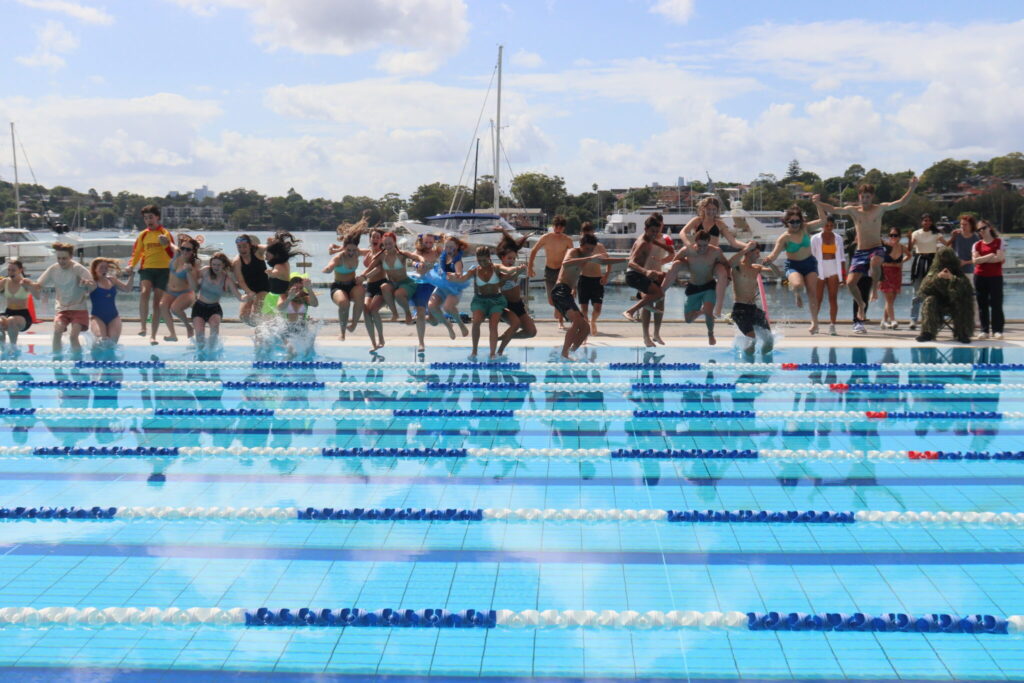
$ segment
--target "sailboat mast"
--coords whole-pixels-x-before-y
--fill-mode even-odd
[[[13,163],[14,171],[14,193],[16,220],[16,226],[19,230],[21,227],[20,204],[19,185],[17,161],[15,138],[15,125],[13,121],[10,124]]]
[[[500,141],[501,119],[502,64],[503,46],[499,44],[498,51],[497,94],[497,107],[495,131],[494,166],[494,174],[493,183],[494,197],[493,206],[496,214],[500,207],[500,165],[501,145]]]

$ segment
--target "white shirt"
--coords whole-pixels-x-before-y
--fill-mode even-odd
[[[921,254],[935,254],[937,250],[939,236],[936,231],[927,231],[919,228],[913,232],[911,236],[914,246],[914,252]]]
[[[80,284],[82,280],[91,281],[92,277],[88,269],[76,262],[66,269],[57,264],[53,264],[44,271],[37,283],[40,287],[52,287],[56,289],[56,303],[55,312],[59,313],[63,311],[80,311],[87,310],[86,301],[87,289]]]

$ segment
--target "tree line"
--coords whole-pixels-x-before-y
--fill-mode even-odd
[[[241,187],[195,203],[188,196],[162,197],[90,189],[83,193],[64,186],[21,185],[22,222],[27,228],[44,229],[46,220],[97,229],[140,226],[139,210],[146,204],[171,205],[218,205],[223,211],[224,225],[204,225],[202,229],[255,230],[334,230],[339,223],[358,221],[364,210],[369,210],[372,223],[393,221],[403,212],[414,220],[454,210],[463,211],[492,208],[493,186],[491,177],[482,176],[474,188],[437,182],[421,185],[408,198],[392,192],[378,198],[345,194],[340,201],[321,198],[306,199],[292,188],[282,196],[268,196]],[[992,220],[1005,231],[1024,232],[1024,195],[1004,181],[1024,178],[1024,154],[1016,152],[984,161],[944,159],[921,172],[921,188],[903,209],[885,214],[887,224],[905,228],[916,225],[922,212],[953,219],[961,213],[974,213]],[[598,222],[609,213],[678,200],[684,211],[705,192],[714,191],[726,198],[725,188],[740,184],[717,181],[711,185],[697,181],[680,188],[639,187],[617,192],[592,185],[591,190],[575,194],[568,192],[563,177],[527,171],[513,178],[508,196],[502,194],[501,205],[540,208],[549,218],[557,213],[567,217],[569,232],[576,232],[584,221]],[[746,209],[782,210],[795,202],[813,214],[810,196],[816,193],[835,201],[855,202],[857,185],[864,183],[875,184],[878,201],[889,201],[901,196],[913,171],[886,172],[853,164],[840,176],[824,178],[803,168],[794,159],[781,177],[764,173],[750,183],[743,200]],[[0,225],[15,225],[13,184],[0,180]],[[949,202],[939,196],[965,187],[974,188],[969,194]]]

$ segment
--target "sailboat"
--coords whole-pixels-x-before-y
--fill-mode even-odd
[[[74,257],[86,266],[95,257],[126,259],[130,257],[134,243],[134,237],[86,236],[53,222],[47,218],[47,225],[50,229],[49,233],[32,232],[22,226],[22,217],[15,123],[10,121],[10,130],[14,171],[15,227],[0,227],[0,264],[17,257],[26,267],[52,263],[54,259],[52,247],[53,242],[58,241],[72,244],[75,248]]]
[[[400,213],[395,225],[415,236],[422,234],[455,234],[472,247],[483,245],[496,246],[501,239],[504,231],[517,238],[523,237],[516,228],[499,214],[500,204],[501,114],[501,101],[503,46],[499,45],[497,61],[497,97],[493,155],[493,203],[494,211],[490,213],[454,212],[458,192],[447,213],[427,217],[421,221],[411,220],[405,212]]]

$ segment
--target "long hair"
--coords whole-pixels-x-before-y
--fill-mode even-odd
[[[294,247],[302,241],[295,238],[290,232],[283,230],[279,230],[275,234],[272,242],[268,242],[265,251],[269,258],[267,259],[268,265],[273,266],[287,262],[292,258],[299,255],[309,255],[304,252]]]
[[[121,272],[121,267],[119,261],[111,258],[101,257],[97,257],[90,262],[89,270],[94,282],[98,279],[98,266],[106,262],[112,271]]]
[[[177,242],[179,249],[184,246],[188,246],[192,249],[191,256],[186,260],[190,265],[194,265],[198,264],[200,244],[196,239],[189,235],[183,233],[178,235]]]

